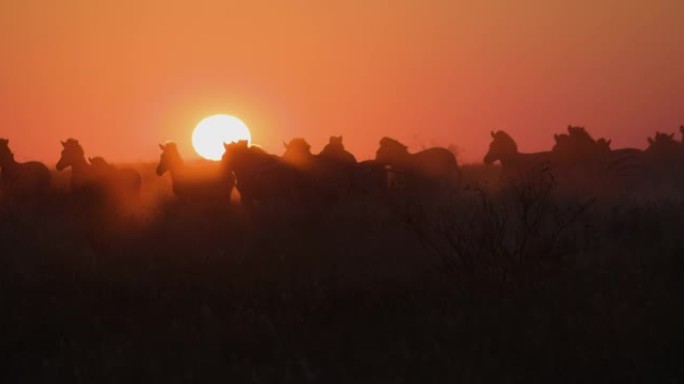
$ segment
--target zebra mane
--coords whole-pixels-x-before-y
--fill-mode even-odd
[[[81,146],[78,140],[73,138],[69,138],[64,142],[62,142],[65,147],[81,147]]]
[[[674,133],[670,134],[658,132],[657,131],[654,138],[654,142],[661,144],[665,144],[674,143],[677,141],[674,138]]]
[[[88,159],[91,164],[91,165],[100,166],[108,166],[109,164],[103,157],[99,156],[95,156]]]
[[[574,140],[581,141],[588,143],[594,143],[596,142],[586,130],[584,127],[576,126],[568,126],[567,131],[568,129],[568,136]]]
[[[339,148],[343,149],[344,148],[343,141],[343,137],[341,136],[330,136],[329,140],[328,145],[335,148]]]
[[[310,148],[311,148],[307,141],[303,138],[293,138],[289,143],[285,143],[286,150],[287,149],[293,150],[297,152],[302,152],[306,153],[310,152]]]
[[[161,144],[160,147],[165,151],[167,150],[178,151],[177,144],[173,141],[168,141],[164,144]]]
[[[66,141],[62,141],[62,145],[64,149],[69,150],[71,150],[83,156],[84,152],[84,151],[81,145],[78,140],[72,138],[68,138]]]
[[[500,131],[492,132],[492,138],[496,141],[502,141],[511,144],[517,148],[517,144],[515,140],[506,132],[502,130],[498,130]]]
[[[380,146],[382,147],[386,146],[391,147],[397,147],[402,149],[403,150],[407,150],[408,148],[407,146],[396,140],[388,137],[383,137],[380,141]]]

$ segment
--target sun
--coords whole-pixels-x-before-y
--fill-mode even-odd
[[[200,156],[206,159],[216,161],[221,160],[224,153],[224,142],[235,142],[243,140],[251,141],[251,134],[246,124],[239,119],[233,116],[222,114],[217,114],[206,118],[199,122],[195,128],[192,135],[192,143],[195,150]]]

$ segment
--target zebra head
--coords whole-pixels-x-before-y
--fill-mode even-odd
[[[176,143],[170,142],[166,144],[160,144],[159,146],[163,153],[160,156],[160,161],[156,170],[158,176],[164,175],[163,174],[168,171],[173,171],[183,164],[183,161],[180,155]]]
[[[95,156],[97,157],[89,157],[88,160],[91,165],[95,167],[102,167],[102,168],[110,166],[108,162],[103,158],[99,156]]]
[[[283,160],[288,163],[297,167],[306,168],[310,166],[313,159],[313,156],[310,149],[310,145],[302,138],[294,138],[288,143],[284,143],[285,148],[285,152],[282,157]]]
[[[492,141],[489,146],[489,149],[483,160],[485,164],[491,164],[497,160],[501,161],[501,160],[518,154],[517,144],[510,135],[503,131],[493,132],[491,132]]]
[[[247,140],[241,140],[237,142],[224,143],[224,147],[225,151],[222,160],[223,165],[227,172],[233,172],[235,169],[235,165],[240,163],[243,158],[249,153],[249,146]]]
[[[647,138],[649,145],[649,149],[666,148],[670,147],[671,148],[679,144],[677,142],[674,138],[674,133],[669,134],[656,131],[654,138],[649,137]]]
[[[332,150],[339,151],[344,151],[343,138],[342,136],[332,136],[329,138],[329,142],[327,146],[328,147]]]
[[[104,174],[105,175],[115,170],[115,167],[110,164],[103,158],[99,156],[94,157],[89,157],[88,160],[90,164],[92,169],[99,174]]]
[[[86,162],[85,160],[84,151],[82,147],[77,140],[70,138],[65,141],[60,141],[63,148],[61,154],[59,161],[56,165],[56,169],[59,171],[77,164],[81,164]]]
[[[597,149],[601,152],[606,153],[604,152],[608,152],[612,149],[610,147],[612,140],[608,140],[604,138],[599,138],[596,143],[597,145]]]
[[[409,154],[407,146],[394,139],[387,137],[383,137],[380,141],[380,145],[376,153],[376,160],[387,165],[391,165],[401,163]]]
[[[288,156],[288,154],[294,156],[306,156],[311,155],[310,146],[305,139],[301,138],[294,138],[288,143],[283,143],[286,150],[284,156]]]
[[[0,139],[0,166],[6,164],[13,162],[14,158],[13,154],[10,149],[9,146],[9,140],[7,139]]]

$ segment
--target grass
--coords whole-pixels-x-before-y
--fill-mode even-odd
[[[66,380],[74,382],[166,381],[305,382],[465,382],[576,381],[680,382],[683,378],[684,343],[682,297],[684,290],[684,203],[677,199],[597,199],[558,197],[542,188],[537,194],[495,189],[494,167],[466,166],[463,173],[471,189],[445,201],[422,203],[397,197],[349,200],[332,206],[273,206],[252,210],[215,203],[182,204],[170,198],[168,179],[153,176],[153,165],[139,165],[144,177],[143,200],[125,211],[85,210],[59,187],[41,204],[0,204],[0,304],[1,371],[9,383]]]

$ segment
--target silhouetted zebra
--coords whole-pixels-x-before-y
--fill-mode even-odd
[[[684,186],[684,152],[682,144],[674,139],[674,133],[670,134],[656,132],[654,138],[648,137],[649,146],[644,152],[644,158],[647,164],[649,176],[656,185],[663,186],[680,187]]]
[[[447,149],[438,147],[426,149],[416,153],[409,153],[407,146],[389,137],[385,137],[380,140],[380,145],[376,153],[376,160],[389,167],[389,177],[397,176],[401,178],[400,185],[414,192],[423,192],[428,193],[440,190],[454,190],[459,187],[460,179],[460,169],[453,153]]]
[[[182,200],[198,201],[207,200],[229,200],[235,183],[234,176],[223,173],[219,163],[208,167],[201,167],[195,168],[187,167],[179,152],[176,144],[172,142],[158,145],[162,151],[156,171],[157,175],[161,176],[168,171],[171,176],[173,193],[178,198]]]
[[[353,164],[357,163],[355,156],[344,148],[342,136],[332,136],[329,138],[329,142],[318,155],[321,158],[332,161],[349,164]]]
[[[353,164],[348,161],[341,161],[329,151],[326,155],[315,155],[311,153],[310,146],[303,138],[293,138],[290,142],[285,144],[286,151],[281,158],[285,163],[294,167],[302,173],[303,180],[308,183],[312,198],[320,199],[329,201],[341,199],[346,197],[351,193],[352,181]]]
[[[35,161],[22,163],[15,160],[14,155],[9,147],[9,140],[5,139],[0,139],[0,167],[2,171],[0,178],[3,193],[11,197],[22,198],[29,198],[45,194],[51,186],[51,176],[47,167],[42,163]]]
[[[553,173],[560,188],[578,191],[591,191],[601,187],[601,183],[605,182],[605,163],[607,159],[606,155],[609,151],[610,142],[602,138],[598,141],[594,140],[584,127],[567,126],[568,134],[554,134],[555,143],[552,152]]]
[[[120,197],[135,197],[139,196],[142,184],[142,179],[138,171],[130,168],[118,168],[108,163],[104,158],[98,156],[91,158],[87,158],[96,177],[104,179],[109,186],[107,187],[122,195]]]
[[[342,136],[330,136],[329,142],[317,156],[317,159],[322,163],[325,174],[325,178],[334,185],[335,190],[339,192],[339,197],[345,198],[349,195],[362,193],[366,191],[358,182],[362,181],[358,177],[362,175],[358,173],[361,170],[367,171],[368,169],[364,167],[360,167],[354,155],[344,148]]]
[[[628,191],[646,186],[649,180],[647,176],[648,170],[642,151],[634,148],[625,148],[613,150],[610,147],[611,141],[603,138],[595,141],[583,127],[575,127],[569,126],[567,134],[554,135],[556,143],[552,151],[553,159],[554,174],[561,185],[565,187],[570,186],[578,187],[582,190],[594,194],[607,194],[611,195]]]
[[[609,192],[628,192],[648,186],[649,182],[648,168],[644,158],[644,151],[633,148],[622,148],[614,150],[609,148],[605,155],[603,173],[603,182],[599,184],[604,187],[604,191]]]
[[[235,176],[236,186],[240,194],[242,204],[249,205],[260,203],[278,201],[306,201],[310,194],[311,185],[300,170],[291,165],[286,163],[279,157],[268,153],[259,147],[255,146],[249,146],[247,140],[234,143],[224,143],[225,152],[222,159],[224,170],[227,174]]]
[[[496,161],[499,161],[501,165],[501,178],[504,183],[511,183],[515,184],[520,182],[537,179],[542,176],[551,169],[552,163],[552,156],[550,151],[531,153],[520,153],[514,139],[507,133],[503,131],[491,132],[492,140],[489,146],[489,149],[483,160],[485,164],[491,164]]]
[[[83,148],[77,140],[71,138],[61,142],[63,148],[56,169],[60,171],[71,167],[70,189],[71,193],[78,195],[92,203],[99,204],[105,204],[112,202],[117,204],[133,202],[139,196],[141,185],[141,178],[139,173],[132,169],[119,169],[109,164],[101,157],[93,158],[94,164],[90,164],[86,159]]]

